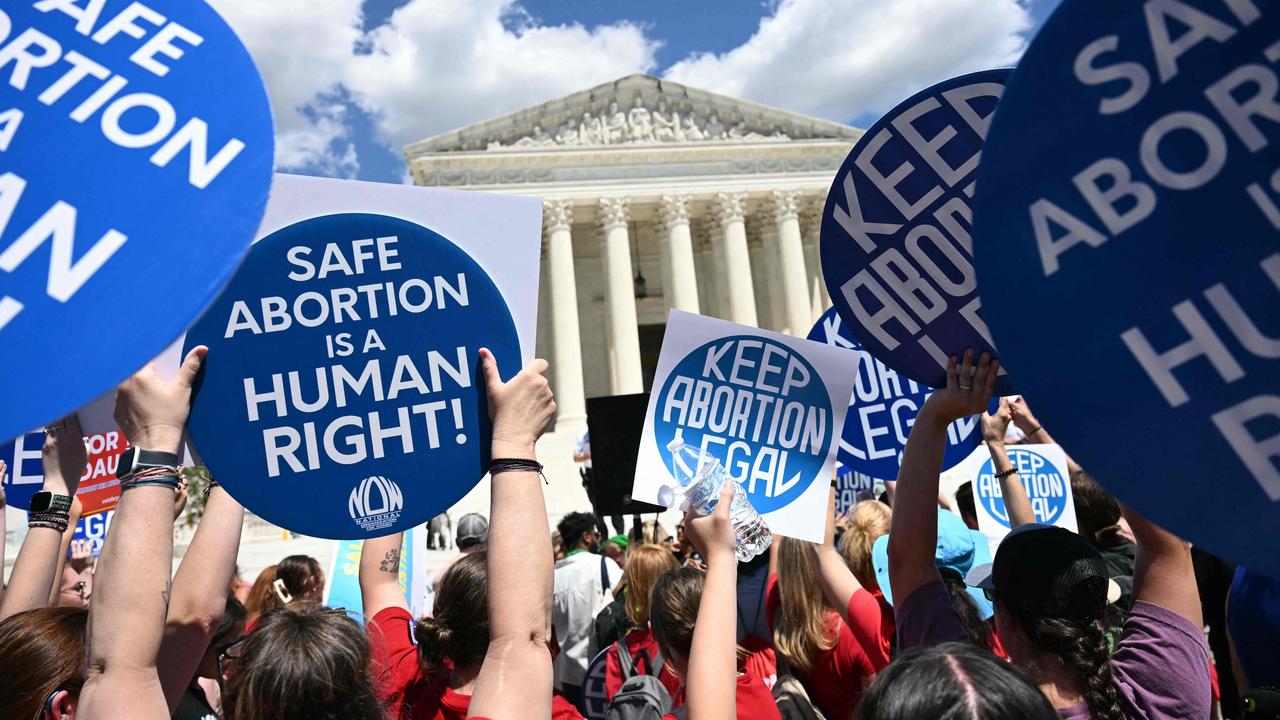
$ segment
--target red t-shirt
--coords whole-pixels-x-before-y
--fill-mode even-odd
[[[635,661],[635,673],[640,674],[652,673],[650,661],[659,655],[659,647],[649,628],[637,628],[627,633],[625,641],[631,656]],[[612,645],[607,649],[605,683],[606,697],[611,700],[617,693],[624,681],[617,645]],[[673,699],[679,694],[681,683],[679,679],[665,664],[657,677]]]
[[[859,700],[865,685],[876,674],[876,668],[836,611],[828,610],[826,619],[827,633],[835,635],[836,641],[832,649],[819,651],[814,660],[812,669],[803,680],[813,702],[827,716],[833,718],[849,718]],[[766,617],[772,630],[781,602],[776,575],[771,575],[766,590]]]
[[[858,589],[850,599],[847,611],[850,632],[877,671],[881,670],[889,663],[895,624],[893,609],[885,599],[879,589],[872,591]]]
[[[413,618],[405,608],[389,607],[379,612],[368,622],[367,631],[370,641],[374,679],[381,700],[388,705],[389,717],[398,720],[466,720],[471,696],[448,688],[449,670],[442,670],[430,676],[424,675],[418,657],[417,648],[412,632]],[[552,720],[582,720],[581,714],[561,696],[552,697]]]
[[[782,720],[771,692],[772,682],[777,678],[766,678],[760,674],[762,667],[766,664],[761,657],[754,660],[756,653],[739,663],[735,694],[736,715],[739,720]],[[682,688],[675,707],[682,705],[685,699]],[[678,720],[674,714],[665,715],[663,720]],[[471,720],[482,720],[476,717]]]

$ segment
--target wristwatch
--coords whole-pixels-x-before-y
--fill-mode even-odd
[[[120,457],[116,477],[123,478],[138,471],[150,468],[165,468],[176,469],[181,463],[178,454],[166,452],[145,450],[131,446],[124,451]]]
[[[47,491],[40,491],[33,495],[29,505],[29,513],[56,513],[66,516],[72,507],[72,497]]]

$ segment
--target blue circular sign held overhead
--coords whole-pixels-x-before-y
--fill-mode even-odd
[[[1280,8],[1267,3],[1184,0],[1174,3],[1106,3],[1065,0],[1037,36],[1010,80],[990,134],[976,186],[975,243],[986,317],[1022,388],[1058,441],[1107,488],[1159,524],[1225,558],[1280,577],[1280,383],[1280,171],[1280,114],[1277,110]]]
[[[826,311],[807,335],[808,339],[855,351],[859,357],[854,388],[838,449],[838,460],[851,471],[873,480],[896,480],[902,451],[916,417],[933,389],[901,376],[868,353],[849,332],[835,308]],[[969,456],[981,439],[980,418],[974,416],[955,421],[948,428],[942,470],[951,468]]]
[[[385,535],[424,523],[462,498],[487,471],[490,436],[487,402],[478,363],[480,347],[490,348],[505,374],[515,375],[521,359],[515,326],[499,289],[472,258],[442,235],[400,218],[352,213],[317,217],[282,228],[256,243],[226,290],[187,335],[186,348],[201,344],[210,347],[193,401],[190,423],[192,439],[214,476],[246,507],[275,524],[303,534],[336,539],[355,539]]]
[[[752,506],[761,514],[778,510],[799,498],[822,474],[833,434],[830,395],[817,370],[805,357],[783,344],[756,335],[724,337],[705,344],[678,361],[660,391],[654,414],[654,436],[663,465],[672,468],[672,454],[667,446],[679,435],[686,445],[718,459],[731,477],[746,488]]]
[[[252,240],[267,200],[273,162],[272,122],[267,96],[253,61],[234,33],[207,3],[187,0],[148,0],[134,3],[6,3],[0,14],[0,251],[0,343],[10,349],[0,355],[0,380],[8,390],[0,409],[0,437],[11,438],[87,404],[156,356],[188,327],[228,280]]]
[[[837,173],[828,195],[821,226],[821,260],[825,282],[837,312],[868,352],[901,375],[934,388],[945,386],[947,357],[960,357],[967,348],[995,353],[986,325],[972,261],[974,244],[971,237],[973,181],[985,137],[1009,71],[991,70],[957,77],[917,93],[880,118],[858,141]],[[1001,395],[1013,394],[1013,387],[1002,367],[995,391]]]
[[[1051,526],[1060,519],[1066,509],[1070,479],[1064,476],[1052,462],[1041,454],[1030,449],[1014,446],[1008,448],[1008,455],[1014,467],[1018,469],[1018,476],[1026,491],[1037,522]],[[1007,528],[1011,528],[1002,494],[1001,480],[997,478],[993,461],[989,459],[982,464],[973,486],[974,496],[1000,524]]]

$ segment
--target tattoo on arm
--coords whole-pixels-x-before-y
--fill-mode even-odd
[[[380,561],[379,568],[380,572],[395,573],[399,572],[400,549],[394,549],[387,552],[383,559]]]

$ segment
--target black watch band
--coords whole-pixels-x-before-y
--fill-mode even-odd
[[[147,450],[129,446],[120,457],[117,477],[124,477],[147,468],[169,468],[176,469],[180,464],[180,457],[174,453]]]
[[[29,505],[29,513],[54,513],[64,516],[68,515],[72,505],[72,496],[58,494],[48,491],[39,491],[33,495]]]

